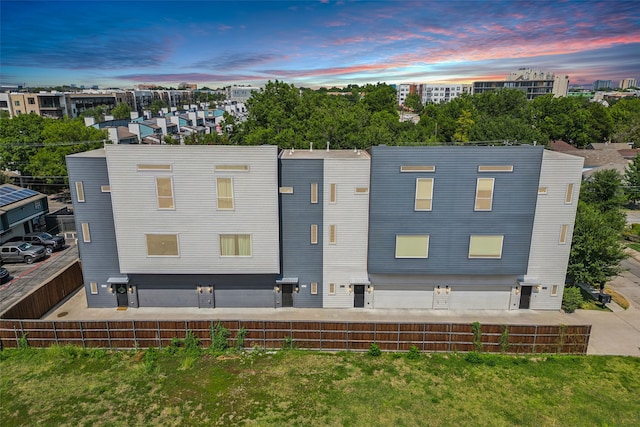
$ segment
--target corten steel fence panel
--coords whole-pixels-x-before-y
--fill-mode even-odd
[[[278,349],[288,346],[304,349],[335,351],[367,351],[371,343],[376,343],[384,351],[408,351],[414,346],[425,352],[466,352],[478,350],[494,353],[525,354],[553,353],[560,354],[586,354],[591,330],[591,325],[481,325],[474,336],[474,325],[450,323],[329,322],[315,321],[187,321],[54,321],[32,320],[0,320],[0,348],[19,347],[25,338],[31,347],[48,347],[52,345],[72,345],[91,348],[128,349],[156,347],[161,348],[172,345],[174,340],[183,340],[189,332],[197,338],[202,348],[211,346],[212,331],[219,325],[227,329],[229,334],[227,342],[230,346],[236,346],[240,330],[245,330],[244,348]]]
[[[2,315],[2,319],[39,319],[53,307],[82,286],[82,269],[78,260],[59,273],[50,280],[29,294],[5,311]]]

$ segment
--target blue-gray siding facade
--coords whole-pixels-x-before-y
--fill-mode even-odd
[[[110,277],[120,277],[117,247],[110,193],[102,191],[102,186],[109,186],[109,180],[106,159],[102,150],[90,152],[67,157],[67,162],[69,181],[78,236],[78,248],[81,260],[88,307],[117,307],[116,294],[111,292],[111,285],[107,282]],[[76,182],[82,182],[82,187],[84,191],[84,202],[78,202],[78,196],[76,192]],[[84,242],[82,223],[88,224],[91,242]],[[97,294],[91,294],[91,282],[97,283]]]
[[[323,167],[323,159],[280,159],[280,187],[293,187],[293,194],[281,193],[280,198],[282,278],[297,278],[299,290],[294,297],[294,307],[322,308],[323,258]],[[317,225],[317,244],[311,244],[311,224]],[[311,203],[311,190],[312,184],[317,184],[317,203]],[[311,283],[317,283],[317,294],[312,294]]]
[[[370,274],[479,275],[526,275],[543,147],[520,146],[516,147],[477,147],[455,146],[419,147],[395,147],[377,146],[372,149],[368,270]],[[469,240],[471,235],[504,235],[502,255],[501,259],[469,259]],[[395,254],[396,235],[429,235],[429,258],[411,259],[396,259]],[[474,211],[477,178],[495,178],[492,211]],[[414,211],[417,178],[433,178],[432,211]],[[480,165],[513,165],[513,172],[477,172]],[[435,166],[435,172],[401,172],[401,166]]]

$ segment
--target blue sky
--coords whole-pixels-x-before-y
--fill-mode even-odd
[[[522,67],[569,75],[571,83],[586,84],[598,79],[618,81],[630,77],[640,79],[640,5],[639,1],[482,1],[315,1],[13,1],[1,0],[0,5],[0,83],[26,83],[31,86],[71,84],[107,87],[131,87],[144,82],[172,86],[184,81],[214,88],[234,84],[258,84],[277,79],[300,86],[311,87],[384,82],[388,83],[469,82],[477,80],[504,79],[508,73]]]

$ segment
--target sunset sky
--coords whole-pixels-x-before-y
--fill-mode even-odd
[[[35,86],[69,84],[125,88],[144,82],[176,87],[182,81],[215,88],[235,84],[260,84],[277,79],[300,86],[311,87],[383,82],[390,83],[469,82],[479,80],[504,79],[509,72],[525,67],[569,76],[571,84],[587,84],[597,80],[613,80],[615,87],[622,78],[640,78],[640,1],[630,1],[332,1],[50,1],[42,2],[1,0],[0,5],[0,83]]]

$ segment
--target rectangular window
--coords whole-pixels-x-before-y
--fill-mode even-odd
[[[570,204],[572,203],[573,195],[573,183],[569,183],[566,188],[565,203],[566,204]]]
[[[250,257],[252,254],[251,235],[247,234],[228,234],[226,235],[220,235],[220,252],[221,256],[242,257]]]
[[[335,295],[336,291],[335,293],[335,283],[330,283],[329,286],[329,292],[327,292],[331,295]]]
[[[279,187],[279,193],[284,194],[293,194],[293,187]]]
[[[330,198],[329,203],[334,204],[336,203],[337,197],[337,184],[332,183],[331,185],[330,183]]]
[[[14,102],[14,106],[20,106],[20,101],[16,100]]]
[[[33,105],[35,105],[35,99],[33,98],[28,98],[28,104]]]
[[[318,184],[316,183],[312,183],[311,186],[311,203],[313,204],[317,204],[318,202]]]
[[[88,223],[82,223],[81,226],[83,238],[83,242],[87,243],[91,242],[91,238],[90,234],[89,225]]]
[[[557,296],[558,294],[558,285],[552,285],[551,292],[551,296]]]
[[[470,235],[469,252],[469,258],[477,258],[500,259],[502,254],[503,240],[504,236],[498,235],[494,236]]]
[[[547,187],[539,187],[538,190],[538,194],[541,195],[545,195],[549,192],[548,191]]]
[[[91,294],[98,294],[98,287],[96,282],[90,282],[90,290]]]
[[[75,182],[75,183],[77,199],[78,202],[85,202],[85,197],[83,187],[83,183],[82,181],[79,181]]]
[[[402,165],[400,168],[400,172],[435,172],[435,166],[433,165],[425,165],[421,166],[417,165]]]
[[[564,224],[561,226],[559,241],[560,244],[566,244],[567,234],[568,229],[568,225]]]
[[[318,291],[318,284],[314,282],[315,283],[311,283],[310,287],[310,291],[312,295],[317,295]]]
[[[492,211],[492,201],[494,185],[494,178],[478,178],[477,181],[475,208],[476,211]]]
[[[111,192],[110,187],[109,185],[102,185],[101,188],[101,192],[105,193],[109,193]]]
[[[415,204],[414,209],[417,211],[432,211],[433,180],[434,178],[416,178]]]
[[[316,224],[312,224],[311,227],[311,244],[316,244],[318,243],[317,234],[317,226]]]
[[[146,234],[147,256],[179,256],[178,234]]]
[[[336,226],[335,224],[331,224],[329,230],[329,244],[333,244],[332,245],[336,244]]]
[[[228,177],[226,178],[217,178],[217,205],[218,209],[234,209],[233,186],[232,178]]]
[[[428,258],[429,235],[396,235],[396,245],[395,258]]]
[[[249,166],[247,165],[216,165],[215,167],[215,171],[249,171]]]
[[[172,165],[170,164],[137,164],[137,170],[140,171],[172,171]]]
[[[355,190],[355,194],[368,194],[369,192],[369,188],[367,187],[356,187]]]
[[[175,209],[174,202],[172,181],[172,177],[156,177],[156,183],[157,197],[158,209]]]
[[[478,172],[513,172],[513,165],[481,165],[479,166],[478,167]]]

